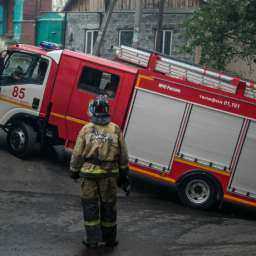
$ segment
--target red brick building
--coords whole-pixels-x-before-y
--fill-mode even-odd
[[[35,32],[36,18],[39,16],[40,12],[47,11],[52,11],[52,0],[0,0],[0,34],[5,40],[10,41],[17,41],[21,42],[34,44],[35,40]]]

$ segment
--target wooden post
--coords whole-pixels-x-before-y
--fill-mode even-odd
[[[163,41],[162,43],[162,31],[163,19],[163,15],[165,0],[160,0],[159,3],[159,7],[158,22],[156,34],[157,38],[156,36],[156,41],[155,50],[157,50],[161,49]]]
[[[109,1],[105,1],[108,2],[108,7],[107,11],[106,11],[97,37],[94,48],[94,55],[99,56],[100,56],[100,52],[101,48],[104,38],[105,34],[109,24],[113,11],[114,8],[117,1],[118,0],[113,0]]]
[[[139,46],[140,35],[141,25],[142,9],[142,0],[136,0],[136,10],[134,23],[134,27],[133,42],[133,46],[134,48],[138,48]]]

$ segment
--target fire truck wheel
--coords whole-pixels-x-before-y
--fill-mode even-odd
[[[36,140],[37,135],[33,128],[29,125],[23,122],[18,122],[20,123],[16,123],[12,128],[11,127],[7,135],[7,142],[10,153],[20,158],[25,158],[29,156],[32,151],[33,151]]]
[[[186,178],[182,181],[178,187],[178,193],[182,203],[190,207],[200,209],[206,209],[204,210],[210,209],[216,205],[219,192],[217,188],[212,180],[206,176],[200,175],[194,175],[196,176],[191,176]]]

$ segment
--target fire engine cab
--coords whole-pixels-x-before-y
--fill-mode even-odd
[[[130,168],[132,172],[175,186],[183,203],[192,207],[204,209],[210,208],[225,200],[256,207],[256,174],[255,163],[256,141],[256,92],[253,83],[244,81],[237,77],[230,76],[153,53],[123,46],[117,49],[117,59],[113,61],[68,50],[61,50],[51,44],[44,43],[39,47],[19,44],[8,48],[1,71],[0,104],[0,125],[7,133],[7,142],[11,153],[22,158],[27,156],[33,151],[35,143],[46,144],[62,144],[72,149],[79,131],[89,120],[88,105],[97,94],[106,93],[109,98],[112,120],[122,127],[128,147],[130,160]]]

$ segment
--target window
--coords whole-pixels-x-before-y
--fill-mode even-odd
[[[34,70],[32,74],[32,81],[35,83],[39,84],[43,84],[45,76],[47,71],[48,65],[48,60],[44,59],[40,59],[36,64]]]
[[[93,68],[85,67],[82,72],[78,88],[84,90],[97,94],[103,93],[108,95],[109,98],[114,98],[119,84],[119,76],[99,70]]]
[[[31,84],[43,84],[43,83],[48,66],[48,60],[39,57],[35,55],[28,54],[24,53],[16,52],[11,54],[7,61],[4,69],[2,75],[1,84],[4,85],[20,83],[26,84],[30,83]]]
[[[155,41],[155,47],[156,51],[157,51],[163,54],[167,55],[171,55],[172,51],[172,45],[173,31],[169,30],[161,30],[163,31],[158,31],[156,32]],[[159,34],[159,38],[158,36]]]
[[[93,54],[93,50],[98,34],[98,30],[87,30],[85,33],[85,47],[84,52],[88,54]]]
[[[119,46],[123,45],[126,46],[132,46],[133,40],[133,30],[120,30],[119,33]]]

